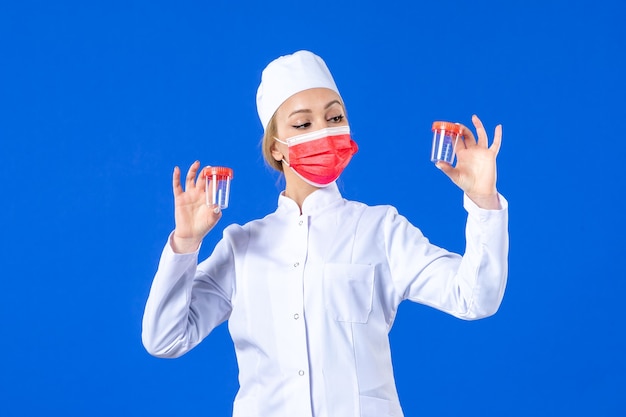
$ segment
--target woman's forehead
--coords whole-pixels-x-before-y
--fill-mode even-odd
[[[291,96],[279,107],[278,111],[281,115],[288,116],[295,112],[303,112],[324,111],[334,106],[339,105],[343,107],[343,104],[339,95],[335,91],[325,88],[314,88],[298,92]]]

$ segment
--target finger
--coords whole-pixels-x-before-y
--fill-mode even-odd
[[[477,135],[478,135],[478,139],[477,144],[480,146],[487,148],[488,146],[488,141],[486,132],[483,125],[481,121],[476,114],[472,116],[472,121],[476,129]]]
[[[211,189],[212,185],[212,180],[207,168],[210,168],[210,165],[207,166],[201,170],[196,185],[197,188],[202,188],[202,192],[206,193],[207,191]],[[209,196],[208,195],[206,196],[207,200],[207,205]]]
[[[502,136],[502,125],[500,124],[496,126],[494,133],[494,139],[493,143],[490,148],[495,154],[496,155],[498,154],[501,146]]]
[[[195,180],[199,165],[199,161],[195,161],[190,167],[187,174],[186,179],[185,190],[189,190],[195,186]]]
[[[434,165],[442,171],[456,184],[458,175],[455,168],[451,165],[445,162],[439,161]]]
[[[173,173],[172,179],[173,193],[175,197],[176,197],[182,193],[183,191],[180,181],[180,168],[177,166],[175,166]]]
[[[207,225],[210,231],[221,218],[222,216],[222,212],[219,206],[218,206],[214,208],[213,208],[211,213],[210,214],[207,219],[208,223]]]
[[[466,126],[462,124],[458,124],[461,126],[461,133],[463,137],[463,141],[466,148],[469,144],[471,146],[476,144],[475,136],[474,135],[472,131]]]

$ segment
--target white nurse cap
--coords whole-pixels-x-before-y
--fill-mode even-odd
[[[320,57],[308,51],[302,50],[289,55],[282,56],[274,60],[263,70],[256,98],[258,114],[265,131],[270,120],[280,105],[291,96],[301,91],[313,88],[328,88],[339,94],[337,87],[327,66]]]

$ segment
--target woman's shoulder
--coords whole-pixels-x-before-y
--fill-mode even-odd
[[[386,204],[380,204],[372,205],[358,201],[345,199],[345,204],[348,209],[358,210],[362,211],[364,215],[379,216],[385,216],[389,213],[397,213],[397,210],[394,206]]]
[[[380,228],[391,221],[392,223],[398,216],[398,211],[393,205],[383,204],[372,205],[358,201],[352,200],[345,200],[343,214],[342,216],[347,220],[351,218],[359,224],[359,227],[365,227],[369,229],[374,228]]]
[[[261,218],[254,219],[247,222],[243,224],[234,223],[227,226],[224,230],[224,235],[240,237],[244,235],[249,235],[255,231],[269,227],[274,223],[278,221],[278,217],[275,212],[267,215]]]

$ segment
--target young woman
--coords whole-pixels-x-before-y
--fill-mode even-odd
[[[496,190],[496,158],[501,142],[501,126],[496,127],[492,146],[478,117],[472,117],[478,139],[463,125],[464,145],[458,150],[456,167],[441,163],[439,167],[464,191],[464,205],[468,213],[466,250],[463,257],[435,246],[391,206],[370,206],[341,198],[335,181],[358,148],[350,136],[344,104],[327,66],[319,57],[305,50],[275,60],[264,70],[257,96],[257,108],[264,128],[263,153],[268,163],[285,174],[286,188],[279,196],[277,211],[242,226],[230,224],[209,258],[198,264],[198,251],[201,241],[219,220],[221,213],[205,204],[204,181],[196,181],[200,162],[192,164],[182,186],[178,167],[173,170],[176,227],[165,246],[146,306],[143,323],[143,344],[151,354],[161,357],[178,357],[193,348],[218,325],[227,320],[238,360],[240,388],[236,396],[233,413],[234,417],[307,416],[371,417],[403,416],[395,386],[388,336],[400,302],[406,299],[434,307],[465,320],[478,319],[496,313],[506,285],[508,247],[507,202]]]

